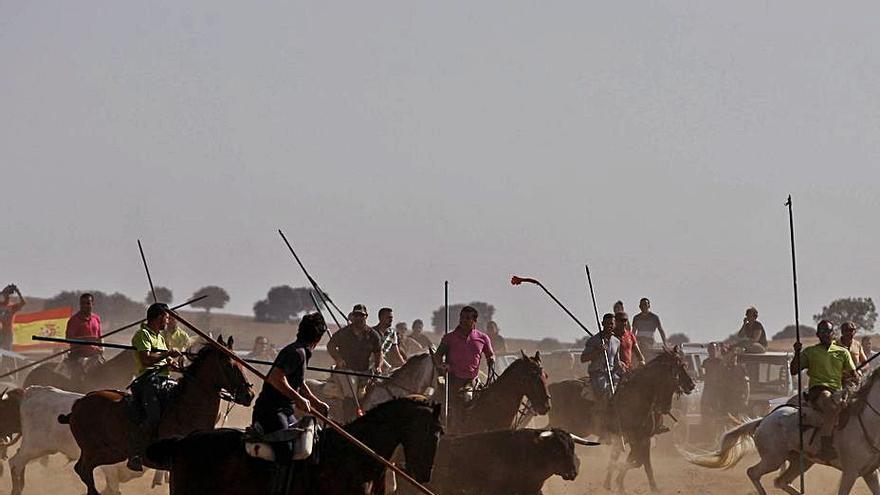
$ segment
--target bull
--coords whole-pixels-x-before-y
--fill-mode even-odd
[[[79,458],[80,450],[68,426],[59,424],[57,419],[59,415],[69,413],[74,402],[83,396],[82,394],[69,392],[46,386],[31,386],[24,390],[12,391],[8,395],[20,394],[20,404],[18,408],[0,407],[0,435],[8,435],[5,425],[20,425],[21,444],[15,455],[8,461],[12,480],[12,495],[20,495],[24,488],[25,470],[28,463],[49,454],[60,453],[72,461]],[[123,463],[101,468],[107,484],[106,494],[119,494],[119,484],[142,475],[127,469]]]
[[[558,475],[567,480],[574,480],[578,474],[579,460],[575,452],[575,445],[598,445],[560,429],[521,429],[517,430],[501,430],[455,437],[445,437],[441,440],[435,460],[434,480],[431,484],[440,492],[449,495],[494,495],[500,493],[515,495],[540,495],[545,481],[553,475]]]

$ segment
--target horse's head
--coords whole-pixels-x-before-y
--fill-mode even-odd
[[[196,380],[205,380],[215,390],[223,396],[228,395],[233,402],[248,407],[255,397],[252,384],[248,382],[240,364],[225,353],[208,344],[202,347],[184,373]],[[233,340],[231,336],[224,342],[221,335],[216,342],[232,351],[233,347]]]
[[[679,351],[679,347],[676,346],[672,349],[665,349],[653,360],[666,369],[661,374],[669,377],[669,383],[668,388],[671,394],[689,394],[695,389],[695,383],[689,373],[686,364]]]
[[[522,357],[516,360],[501,374],[511,380],[516,380],[535,412],[541,415],[549,413],[551,405],[551,399],[548,389],[547,376],[542,367],[540,352],[536,352],[534,356],[528,356],[521,351]]]

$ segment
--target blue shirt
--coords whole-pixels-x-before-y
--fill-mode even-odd
[[[606,355],[608,364],[613,372],[618,372],[619,368],[619,360],[618,353],[620,345],[619,339],[612,335],[607,344]],[[607,373],[606,360],[602,358],[600,353],[599,357],[590,361],[587,369],[589,374],[598,373]],[[601,348],[601,334],[596,334],[588,339],[585,345],[584,352],[590,354]]]

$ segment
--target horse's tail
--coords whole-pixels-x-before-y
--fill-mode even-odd
[[[755,450],[755,445],[752,437],[763,418],[759,418],[747,422],[725,433],[721,439],[720,446],[716,452],[705,454],[696,454],[681,450],[682,455],[691,463],[704,467],[716,469],[720,468],[729,469],[734,467],[746,454]]]
[[[70,414],[62,414],[58,416],[57,421],[61,424],[70,424]]]

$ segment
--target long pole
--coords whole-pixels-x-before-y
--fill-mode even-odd
[[[602,326],[599,318],[599,314],[589,268],[585,263],[585,269],[594,310],[598,328],[597,332],[599,332],[600,337],[604,342],[604,337],[601,336]],[[612,396],[615,392],[615,387],[607,351],[603,348],[603,356],[605,363],[606,371],[610,389]]]
[[[321,290],[314,278],[309,273],[306,269],[290,243],[281,229],[277,230],[284,241],[284,242],[312,286],[321,298],[328,302],[332,307],[336,309],[343,318],[349,323],[347,315],[340,309],[338,307],[323,290]],[[337,327],[341,328],[337,323]],[[336,321],[335,315],[333,318]]]
[[[142,246],[141,242],[138,238],[137,242],[140,253],[142,260],[146,273],[148,280],[154,303],[158,301],[157,296],[151,277],[150,273],[145,256]]]
[[[375,452],[368,446],[352,435],[342,427],[316,410],[312,409],[311,414],[322,421],[328,426],[365,453],[370,457],[396,473],[426,495],[434,495],[431,491],[416,480],[394,463],[392,463]],[[264,381],[266,381],[266,375],[244,360],[229,349],[223,346],[211,339],[202,331],[190,323],[173,310],[169,310],[169,313],[182,324],[206,340],[210,346],[211,345],[238,363]]]
[[[798,351],[794,358],[797,362],[799,371],[797,375],[798,401],[799,447],[799,464],[800,472],[799,477],[801,494],[805,494],[805,460],[803,434],[802,381],[800,370],[800,347],[801,349],[799,318],[798,290],[796,265],[795,246],[795,239],[793,219],[793,206],[790,194],[785,204],[788,208],[789,218],[791,251],[793,280],[794,306],[796,340]]]
[[[72,339],[36,336],[32,336],[32,341],[37,341],[59,343],[65,343],[73,345],[83,345],[96,346],[124,350],[136,350],[132,345],[124,344],[103,342],[99,343],[92,341],[80,339]],[[311,371],[324,372],[334,374],[338,374],[370,378],[385,380],[391,377],[382,375],[349,371],[338,370],[320,367],[307,366],[307,369]],[[275,364],[271,361],[244,358],[243,360],[251,364],[268,365],[270,366]]]
[[[446,424],[445,426],[448,427],[449,419],[449,414],[450,380],[448,365],[444,377],[444,416]],[[444,280],[444,336],[449,333],[449,282]]]
[[[511,285],[520,285],[523,283],[529,283],[537,285],[570,317],[578,324],[580,328],[586,332],[590,336],[594,335],[576,316],[539,281],[533,278],[514,276],[511,279]]]
[[[66,349],[24,365],[20,367],[0,375],[0,378],[4,378],[24,370],[38,365],[64,355],[70,352],[72,348]],[[118,333],[145,322],[147,319],[141,319],[114,330],[102,336],[102,339]],[[195,302],[203,299],[208,296],[201,296],[188,301],[171,308],[176,310],[189,305]],[[90,345],[101,345],[97,342],[91,342]]]

